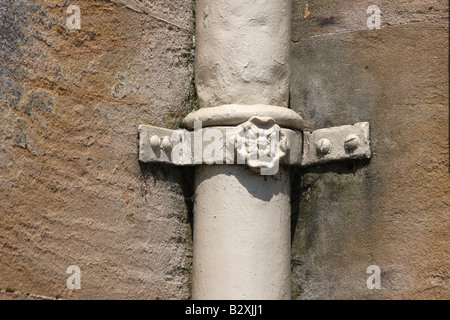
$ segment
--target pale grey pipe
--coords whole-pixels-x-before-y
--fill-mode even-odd
[[[199,107],[203,108],[231,104],[242,104],[247,105],[258,104],[288,107],[290,77],[289,56],[291,21],[291,0],[255,0],[251,1],[235,0],[197,0],[196,11],[196,62],[195,66],[196,80]]]
[[[290,194],[288,170],[281,168],[277,175],[264,178],[241,166],[217,166],[202,166],[196,168],[196,195],[194,213],[194,246],[193,280],[192,299],[290,299]]]
[[[288,170],[281,168],[275,176],[262,176],[241,165],[196,166],[195,182],[196,188],[194,210],[194,231],[192,299],[291,299],[290,273],[290,183]],[[243,109],[248,105],[266,105],[287,107],[289,94],[289,55],[291,8],[290,0],[257,0],[253,1],[231,0],[197,0],[196,43],[196,84],[200,109],[232,104],[241,105]],[[221,114],[218,118],[226,122],[227,114]]]

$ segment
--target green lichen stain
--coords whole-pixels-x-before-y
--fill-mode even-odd
[[[353,178],[351,174],[342,174],[330,173],[323,176],[323,181],[326,186],[328,198],[332,201],[338,201],[341,196],[349,193],[349,187],[352,180],[353,182]]]
[[[291,298],[293,300],[299,300],[302,295],[303,295],[304,291],[303,287],[300,285],[296,286],[294,286],[292,287]]]
[[[318,215],[320,211],[318,200],[321,196],[321,190],[316,185],[318,178],[317,174],[306,173],[303,177],[301,184],[301,196],[298,220],[297,221],[297,233],[299,232],[303,235],[300,239],[294,240],[293,249],[300,254],[307,254],[314,244],[314,240],[319,229]]]

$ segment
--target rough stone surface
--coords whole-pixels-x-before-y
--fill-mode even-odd
[[[175,128],[192,108],[193,57],[192,53],[193,17],[192,2],[187,0],[167,1],[69,1],[81,8],[81,30],[68,30],[66,25],[68,1],[24,1],[1,0],[0,5],[0,281],[1,298],[32,295],[68,299],[187,299],[190,295],[191,239],[188,214],[191,173],[183,169],[140,165],[138,161],[138,125],[145,123]],[[69,290],[66,286],[66,268],[77,264],[81,269],[81,290]]]
[[[350,124],[360,121],[369,121],[371,126],[372,160],[365,162],[344,163],[311,168],[293,182],[297,189],[293,197],[299,204],[299,211],[294,213],[295,234],[293,238],[292,265],[293,299],[450,299],[449,230],[450,192],[448,133],[448,1],[368,1],[294,0],[291,106],[303,115],[306,127],[313,129]],[[366,26],[368,5],[378,5],[382,12],[381,29],[369,30]],[[378,265],[381,269],[381,290],[367,290],[366,281],[369,276],[366,272],[369,265]]]

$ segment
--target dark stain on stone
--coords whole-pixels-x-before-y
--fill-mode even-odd
[[[324,18],[319,18],[318,23],[319,26],[323,27],[323,26],[335,24],[337,19],[335,16],[332,16]]]
[[[51,105],[53,104],[53,96],[49,92],[42,90],[36,90],[38,91],[33,91],[28,95],[27,100],[22,107],[22,111],[26,113],[27,115],[31,115],[33,110],[40,111],[46,111],[52,113]]]
[[[302,89],[303,103],[303,107],[306,108],[308,104],[309,94],[309,93],[308,89],[304,88],[306,89]]]
[[[315,241],[319,228],[319,212],[318,207],[316,202],[313,202],[310,207],[309,217],[305,230],[306,235],[305,244],[306,249],[311,249],[314,245]]]
[[[13,61],[22,55],[21,46],[25,44],[28,39],[22,31],[22,27],[27,26],[27,21],[28,5],[26,1],[1,0],[0,3],[0,19],[1,23],[0,34],[0,59],[8,61]]]
[[[16,84],[15,81],[23,71],[23,67],[19,65],[9,64],[9,62],[18,60],[24,53],[24,46],[30,41],[24,31],[27,29],[30,12],[34,12],[39,8],[40,4],[33,4],[28,1],[20,0],[16,1],[10,0],[0,0],[0,71],[0,95],[5,101],[3,102],[11,108],[17,109],[20,98],[23,90],[22,86]]]
[[[333,127],[335,126],[332,120],[327,119],[326,121],[325,119],[324,126],[322,127],[326,128]]]
[[[300,212],[300,204],[302,191],[301,184],[302,171],[298,168],[293,166],[294,167],[289,168],[290,172],[291,190],[291,245],[293,243]]]

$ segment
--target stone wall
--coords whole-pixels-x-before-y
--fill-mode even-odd
[[[193,174],[191,169],[139,164],[137,126],[144,123],[171,128],[179,127],[182,117],[195,108],[193,84],[193,2],[186,0],[103,1],[25,0],[1,0],[0,9],[0,299],[60,298],[65,299],[186,299],[190,297],[192,200]],[[369,120],[372,127],[373,158],[369,161],[339,163],[293,171],[292,254],[293,299],[392,299],[449,298],[449,235],[450,187],[448,145],[448,2],[439,0],[391,1],[295,0],[293,17],[291,107],[304,116],[308,130]],[[367,269],[372,264],[381,268],[381,290],[369,290],[366,285]],[[69,30],[65,23],[71,14],[66,12],[70,3],[81,8],[81,30]],[[369,5],[378,5],[382,12],[380,29],[369,30],[366,25]],[[66,283],[70,264],[81,268],[81,290],[68,290]]]
[[[428,1],[297,0],[295,4],[292,46],[293,53],[291,99],[292,108],[303,114],[309,129],[349,124],[361,121],[370,121],[373,156],[370,161],[338,164],[304,170],[303,180],[297,179],[295,183],[299,197],[299,211],[294,213],[296,225],[292,254],[293,271],[292,275],[294,299],[419,299],[450,298],[449,275],[450,185],[448,136],[449,120],[448,89],[448,1]],[[367,290],[367,269],[372,264],[381,268],[381,290]],[[371,5],[377,5],[381,10],[381,28],[368,30],[366,9]]]
[[[81,30],[70,30],[66,27],[68,1],[49,1],[1,0],[0,5],[0,174],[0,282],[1,297],[14,295],[13,292],[66,299],[118,298],[157,299],[181,299],[190,297],[191,242],[188,207],[192,171],[176,168],[142,166],[138,161],[138,126],[145,123],[174,128],[193,107],[193,14],[191,2],[186,0],[106,1],[69,1],[81,8]],[[66,271],[71,264],[81,268],[81,290],[67,290]]]

